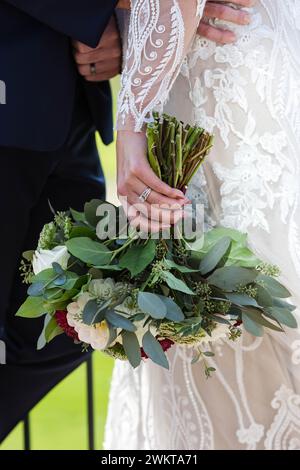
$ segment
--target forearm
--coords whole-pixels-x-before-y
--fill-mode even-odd
[[[82,42],[92,47],[96,47],[119,0],[90,0],[86,1],[82,0],[3,0],[6,2],[19,9],[41,22],[63,34]]]
[[[133,0],[133,6],[130,25],[126,63],[122,77],[122,87],[119,98],[118,129],[139,131],[150,117],[151,112],[155,109],[159,109],[166,101],[170,90],[179,72],[182,63],[197,29],[204,5],[206,0]],[[143,30],[141,25],[145,19],[145,7],[150,7],[146,25]]]

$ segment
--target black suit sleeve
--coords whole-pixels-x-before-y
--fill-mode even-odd
[[[119,0],[3,0],[6,2],[65,35],[82,42],[91,47],[96,47]]]

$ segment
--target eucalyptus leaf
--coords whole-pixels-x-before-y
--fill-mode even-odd
[[[180,265],[171,260],[167,259],[165,259],[164,263],[167,268],[170,269],[175,269],[180,272],[183,273],[190,273],[197,272],[200,270],[196,269],[193,269],[186,266]]]
[[[281,284],[275,279],[269,276],[263,275],[264,274],[259,274],[256,280],[256,283],[260,285],[266,289],[273,297],[283,298],[287,298],[291,297],[291,293]]]
[[[126,331],[122,331],[122,341],[125,352],[128,359],[130,363],[133,368],[137,368],[140,365],[141,361],[141,350],[137,337],[134,333]]]
[[[65,273],[65,271],[61,266],[59,263],[55,262],[53,264],[52,262],[52,267],[55,273],[59,275],[61,275]]]
[[[191,295],[195,295],[195,294],[186,284],[186,283],[179,279],[174,276],[171,272],[166,271],[163,273],[163,277],[168,286],[172,289]]]
[[[76,226],[72,228],[70,235],[70,239],[75,238],[81,237],[85,237],[90,238],[95,240],[97,238],[94,230],[87,226]]]
[[[200,262],[199,271],[204,275],[209,273],[214,270],[221,261],[228,251],[231,245],[231,238],[227,237],[223,237],[213,246]]]
[[[263,312],[258,309],[257,309],[250,307],[245,307],[243,310],[243,319],[245,314],[258,324],[264,327],[269,328],[275,331],[279,331],[281,332],[283,331],[281,327],[277,326],[268,320],[263,316]]]
[[[232,302],[232,303],[243,306],[252,306],[257,307],[259,306],[256,300],[253,298],[245,294],[241,293],[228,293],[227,295],[226,293],[226,298]]]
[[[47,314],[44,319],[43,329],[42,330],[38,339],[37,344],[37,350],[41,350],[45,347],[47,343],[45,335],[45,331],[47,324],[51,321],[52,317],[51,315]]]
[[[58,275],[60,276],[55,279],[54,278],[53,284],[56,286],[64,286],[65,282],[66,284],[67,278],[67,277],[65,273],[64,273],[60,275]]]
[[[103,204],[103,201],[98,199],[94,199],[89,202],[86,203],[84,207],[84,212],[85,218],[89,224],[95,228],[100,219],[102,218],[96,215],[98,207]]]
[[[111,259],[112,254],[110,250],[103,244],[85,237],[81,237],[77,238],[71,239],[65,242],[69,252],[75,257],[76,257],[85,263],[96,266],[109,263]]]
[[[276,320],[281,324],[283,324],[291,328],[296,328],[299,326],[295,317],[288,309],[276,307],[271,307],[273,308],[269,308],[265,311],[269,314]]]
[[[84,212],[80,212],[75,210],[71,208],[70,211],[73,218],[76,222],[86,222],[85,216]]]
[[[45,288],[45,283],[41,281],[42,282],[35,282],[28,287],[27,294],[30,296],[35,297],[39,297],[43,295]]]
[[[162,319],[166,317],[167,313],[167,308],[165,303],[161,299],[159,295],[153,293],[147,292],[139,292],[138,297],[138,305],[141,311],[149,315],[155,319]]]
[[[152,334],[150,331],[149,331],[144,334],[142,342],[143,346],[143,348],[148,357],[155,363],[161,366],[166,369],[169,369],[169,365],[168,360],[162,348],[162,347],[158,341]]]
[[[264,288],[260,285],[257,284],[256,286],[257,290],[257,296],[256,296],[258,304],[263,307],[271,307],[273,304],[273,299],[270,293]]]
[[[298,308],[294,305],[281,299],[275,298],[273,300],[273,306],[276,307],[288,309],[288,310],[292,312]]]
[[[50,269],[46,269],[37,274],[38,275],[33,276],[32,280],[33,284],[35,282],[41,282],[43,281],[48,282],[52,280],[56,277],[56,273],[54,272],[53,268],[48,268]]]
[[[255,281],[258,273],[254,270],[233,266],[219,268],[212,273],[207,279],[209,283],[217,287],[226,291],[231,291],[235,290],[240,286],[244,286]]]
[[[50,321],[47,324],[45,328],[45,338],[47,342],[48,343],[54,339],[54,338],[63,333],[63,332],[62,328],[58,325],[56,320],[55,317],[51,317]]]
[[[89,301],[88,301],[84,308],[82,316],[83,322],[87,325],[92,325],[96,323],[99,323],[104,320],[105,316],[105,309],[102,308],[101,303],[100,306],[96,300],[91,300]]]
[[[256,257],[252,251],[246,246],[241,245],[237,242],[233,241],[231,247],[225,266],[237,265],[238,266],[248,268],[254,268],[260,263],[260,259]]]
[[[145,270],[150,263],[154,260],[156,253],[156,244],[155,240],[149,240],[146,245],[132,245],[120,259],[119,262],[119,266],[130,271],[132,277],[136,276]]]
[[[180,322],[184,320],[185,318],[181,308],[179,307],[173,299],[160,295],[159,297],[165,305],[167,310],[166,318],[172,321],[176,322]]]
[[[18,310],[16,314],[16,316],[26,318],[36,318],[42,316],[47,313],[48,313],[43,297],[28,297]]]
[[[112,310],[113,309],[110,309],[105,312],[105,317],[106,319],[113,327],[122,329],[127,331],[132,332],[136,331],[136,328],[134,324],[128,319]]]
[[[242,312],[242,317],[243,325],[246,331],[247,331],[254,336],[258,337],[262,337],[264,333],[263,327],[255,321],[251,315],[246,312]]]

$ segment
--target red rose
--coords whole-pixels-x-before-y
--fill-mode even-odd
[[[74,328],[69,325],[67,319],[67,312],[65,311],[56,311],[55,316],[57,323],[65,333],[65,334],[71,338],[76,341],[80,341],[77,333]]]

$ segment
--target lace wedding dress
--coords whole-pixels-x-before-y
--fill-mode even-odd
[[[293,302],[300,307],[300,42],[300,0],[261,0],[253,12],[253,20],[250,26],[237,27],[238,42],[221,47],[200,37],[191,42],[205,2],[193,0],[135,0],[130,22],[128,47],[119,106],[119,128],[141,128],[151,109],[163,106],[172,87],[165,110],[187,121],[196,122],[216,134],[215,146],[204,167],[195,177],[189,189],[190,197],[205,202],[210,222],[232,227],[248,233],[251,246],[261,258],[281,267],[282,281],[293,293]],[[211,379],[205,380],[201,363],[191,365],[191,350],[178,347],[170,351],[170,372],[147,362],[134,372],[127,363],[117,362],[114,370],[105,442],[106,449],[198,449],[300,449],[300,331],[290,330],[285,334],[268,333],[261,339],[245,334],[239,342],[214,344],[215,357],[208,359],[217,370]],[[187,51],[188,55],[179,68]]]

